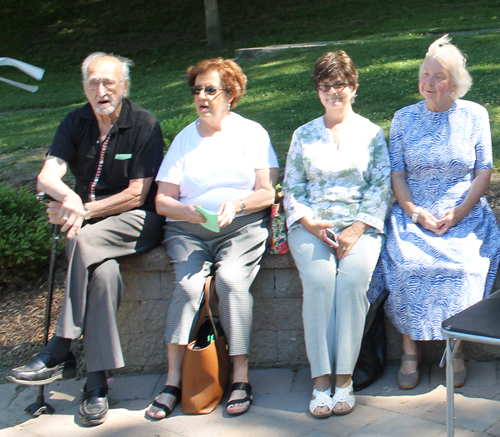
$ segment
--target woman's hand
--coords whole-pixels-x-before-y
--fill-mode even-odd
[[[331,224],[318,221],[316,221],[308,217],[303,217],[299,221],[305,229],[317,237],[321,240],[326,242],[332,247],[333,247],[324,237],[323,233],[323,229],[330,228],[334,227]]]
[[[439,224],[439,220],[434,217],[431,213],[423,209],[419,211],[417,223],[425,229],[435,233],[439,235],[438,233],[440,230],[442,225]]]
[[[338,237],[339,242],[339,246],[336,250],[337,258],[339,261],[348,255],[350,251],[368,228],[369,226],[364,223],[359,221],[355,221],[352,225],[343,230]]]
[[[241,201],[227,201],[220,205],[220,207],[217,213],[219,217],[218,216],[218,220],[220,228],[222,228],[231,224],[236,214],[238,209],[241,209]]]
[[[440,236],[445,234],[450,228],[455,226],[465,217],[459,205],[447,211],[442,218],[436,221],[438,228],[435,232],[435,234]]]
[[[455,226],[469,214],[485,193],[489,186],[491,178],[492,170],[490,169],[485,169],[481,170],[475,170],[475,176],[468,193],[462,204],[448,210],[441,219],[436,220],[437,230],[435,231],[436,235],[444,235],[451,227]]]
[[[204,223],[207,221],[206,220],[201,213],[196,210],[195,206],[199,206],[201,205],[187,204],[184,209],[184,219],[188,222],[194,224]]]

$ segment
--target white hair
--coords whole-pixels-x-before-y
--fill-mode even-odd
[[[130,85],[130,68],[133,64],[133,61],[127,58],[118,55],[110,54],[102,52],[96,52],[87,56],[84,60],[81,65],[82,78],[83,84],[85,87],[88,77],[88,72],[90,64],[95,60],[103,57],[107,57],[115,59],[121,63],[122,67],[122,71],[121,80],[126,80]],[[127,96],[130,88],[129,86],[126,93],[125,97]]]
[[[426,59],[431,58],[436,60],[447,70],[451,77],[452,83],[457,87],[451,97],[455,100],[456,99],[464,96],[470,89],[472,85],[472,79],[466,67],[466,58],[456,46],[450,43],[451,39],[447,34],[432,43],[429,47],[423,62],[422,63],[419,70],[419,77],[422,73],[423,68]]]

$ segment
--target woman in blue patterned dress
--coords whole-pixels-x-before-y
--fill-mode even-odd
[[[289,246],[299,272],[303,289],[303,319],[306,348],[314,384],[313,397],[308,408],[314,417],[327,417],[333,414],[348,414],[355,406],[352,384],[352,373],[359,354],[366,314],[369,304],[366,293],[384,241],[384,222],[390,199],[390,165],[386,142],[382,129],[353,111],[352,105],[358,86],[358,73],[351,58],[343,51],[325,53],[314,65],[313,79],[319,98],[325,109],[325,115],[300,127],[294,132],[287,159],[284,184]],[[332,373],[336,373],[334,397],[330,398]],[[327,235],[326,230],[333,231],[334,235]],[[338,235],[338,244],[332,241]]]
[[[390,145],[393,190],[397,200],[392,206],[387,222],[387,241],[377,271],[374,275],[370,295],[385,286],[391,291],[386,309],[397,330],[403,334],[403,355],[398,377],[399,386],[403,389],[412,389],[419,381],[418,363],[420,358],[416,341],[444,339],[441,333],[442,321],[482,299],[491,292],[499,260],[500,233],[495,217],[484,196],[489,184],[492,171],[492,146],[488,115],[485,108],[475,103],[460,99],[470,88],[472,80],[465,66],[465,57],[445,36],[431,44],[419,71],[419,91],[425,100],[397,111],[391,124]],[[467,378],[462,352],[458,349],[454,364],[455,386],[462,386]]]

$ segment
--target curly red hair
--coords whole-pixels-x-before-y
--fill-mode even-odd
[[[190,66],[187,70],[187,81],[190,87],[194,86],[195,82],[197,76],[208,71],[218,71],[222,83],[228,94],[232,97],[231,108],[234,108],[240,100],[244,94],[246,89],[247,78],[238,64],[231,60],[219,57],[204,60],[197,62],[194,66]]]

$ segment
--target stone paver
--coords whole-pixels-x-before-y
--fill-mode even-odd
[[[444,374],[436,363],[422,365],[421,383],[415,390],[399,390],[396,378],[399,363],[389,362],[384,375],[371,386],[356,394],[358,403],[352,414],[320,420],[315,419],[307,412],[312,390],[309,368],[289,369],[265,369],[251,370],[255,401],[249,413],[233,418],[225,412],[226,394],[221,404],[209,415],[183,415],[179,405],[169,418],[157,422],[145,416],[146,409],[164,383],[165,374],[135,375],[124,375],[109,379],[111,409],[107,421],[101,426],[88,428],[80,425],[77,416],[79,401],[84,381],[69,380],[50,384],[45,389],[46,401],[56,409],[56,413],[35,418],[24,411],[25,407],[36,400],[38,387],[26,387],[9,384],[0,385],[0,437],[208,437],[285,436],[289,437],[408,436],[423,437],[446,436],[446,389],[444,385]],[[467,384],[455,393],[455,433],[457,437],[500,436],[500,391],[497,362],[468,362],[469,374]]]

